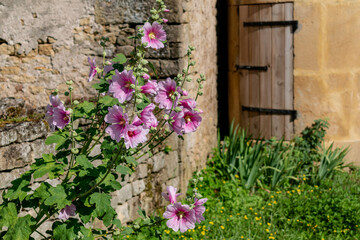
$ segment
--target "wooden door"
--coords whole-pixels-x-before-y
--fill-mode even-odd
[[[231,122],[234,118],[235,123],[240,123],[241,127],[246,128],[256,138],[260,137],[269,138],[273,137],[291,139],[294,130],[293,122],[296,117],[296,112],[293,108],[293,32],[296,26],[293,20],[293,3],[277,3],[277,4],[229,5],[229,90],[229,118]]]

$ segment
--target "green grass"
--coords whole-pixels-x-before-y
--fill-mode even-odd
[[[360,184],[359,170],[351,174],[345,173],[337,173],[333,180],[325,180],[321,186],[313,186],[307,183],[306,177],[297,185],[289,186],[284,189],[271,191],[267,189],[257,189],[254,193],[241,186],[240,181],[226,181],[217,175],[214,168],[208,166],[202,173],[203,181],[197,184],[197,189],[200,194],[209,199],[205,205],[207,209],[204,215],[206,220],[196,226],[196,228],[185,233],[175,232],[167,228],[164,220],[155,224],[141,226],[132,235],[128,235],[128,239],[261,239],[360,239]],[[188,193],[192,192],[191,186]]]

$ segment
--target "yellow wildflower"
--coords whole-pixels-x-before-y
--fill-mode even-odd
[[[225,229],[225,227],[221,225],[221,227],[220,225],[221,229]]]
[[[209,224],[213,225],[215,224],[211,221],[210,220]]]

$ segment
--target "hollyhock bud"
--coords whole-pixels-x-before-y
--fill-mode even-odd
[[[142,78],[146,80],[149,80],[150,78],[150,76],[149,75],[145,73],[145,74],[142,75]]]
[[[172,204],[176,203],[177,202],[176,198],[181,195],[183,194],[181,193],[175,193],[177,192],[177,188],[176,188],[172,186],[168,186],[167,189],[167,193],[161,193],[164,198]]]
[[[164,18],[161,20],[165,23],[169,22],[167,21],[169,20]]]
[[[88,62],[90,65],[90,69],[88,82],[91,82],[96,74],[97,73],[96,66],[95,58],[94,57],[92,61],[90,57],[88,57]]]
[[[166,13],[171,11],[168,9],[164,9],[163,12],[167,12]]]

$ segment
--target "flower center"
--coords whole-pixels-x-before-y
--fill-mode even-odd
[[[128,135],[129,137],[133,137],[135,135],[135,131],[128,131]]]
[[[125,119],[121,119],[119,122],[120,125],[125,125]]]
[[[169,97],[172,97],[174,95],[174,91],[170,91],[169,93]]]
[[[155,39],[156,37],[154,32],[150,32],[148,36],[149,36],[150,39]]]
[[[128,81],[127,83],[126,81],[125,88],[130,88],[131,82]]]
[[[180,212],[177,213],[177,215],[181,220],[185,214],[185,213],[180,211]]]
[[[187,123],[191,122],[191,116],[188,115],[184,117],[184,118],[186,122]]]
[[[67,117],[66,115],[64,118],[64,121],[68,121],[69,119],[68,115]]]

